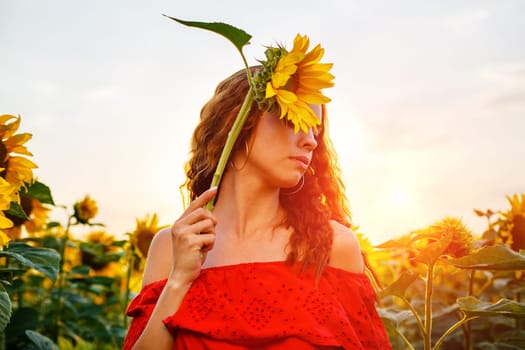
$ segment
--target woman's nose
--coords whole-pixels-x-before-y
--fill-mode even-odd
[[[317,146],[317,141],[316,137],[312,128],[308,128],[308,132],[299,131],[300,137],[301,147],[303,147],[310,151],[314,150]]]

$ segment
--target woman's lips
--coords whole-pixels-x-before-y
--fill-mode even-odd
[[[289,158],[299,163],[304,169],[307,169],[309,165],[310,161],[310,158],[306,156],[293,156]]]

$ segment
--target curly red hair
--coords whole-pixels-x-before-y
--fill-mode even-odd
[[[286,224],[294,229],[289,242],[289,253],[287,259],[289,263],[299,262],[303,270],[312,269],[319,275],[328,263],[333,239],[332,229],[329,220],[335,220],[350,228],[350,213],[336,155],[327,132],[326,110],[323,105],[322,111],[323,123],[318,129],[317,147],[314,152],[310,167],[304,176],[304,187],[296,193],[287,193],[281,190],[280,201],[286,213]],[[189,194],[188,199],[192,201],[209,188],[210,184],[228,135],[249,88],[245,70],[241,70],[219,83],[213,96],[201,109],[200,122],[196,128],[192,137],[190,158],[185,167],[187,178],[181,189],[185,187]],[[253,103],[250,113],[232,150],[232,154],[236,153],[241,145],[248,141],[256,126],[263,112],[259,110],[257,104]],[[250,67],[252,73],[261,66]]]

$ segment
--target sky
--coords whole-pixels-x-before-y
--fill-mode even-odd
[[[476,234],[482,234],[486,221],[475,216],[473,209],[505,210],[508,206],[505,196],[525,192],[525,0],[471,1],[305,0],[252,2],[237,0],[209,1],[99,1],[30,1],[0,0],[0,114],[22,115],[20,131],[34,134],[27,145],[39,167],[35,172],[40,181],[50,186],[56,203],[68,207],[88,194],[98,202],[99,213],[95,220],[106,224],[107,232],[119,236],[135,229],[135,220],[157,212],[161,224],[170,224],[183,212],[179,187],[184,181],[183,166],[188,157],[190,137],[202,107],[220,81],[244,66],[238,53],[228,41],[212,33],[182,26],[161,15],[165,14],[187,20],[225,22],[245,30],[254,37],[244,51],[250,65],[263,58],[265,46],[280,43],[291,49],[296,33],[308,34],[313,44],[320,43],[326,50],[324,62],[334,62],[335,87],[324,92],[333,100],[328,105],[330,133],[339,158],[355,225],[375,244],[430,225],[449,215],[460,218]],[[69,209],[58,207],[52,211],[52,218],[63,221]]]

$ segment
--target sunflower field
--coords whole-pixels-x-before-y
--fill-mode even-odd
[[[141,278],[149,243],[161,227],[155,214],[137,219],[135,230],[119,239],[105,231],[104,225],[95,221],[98,210],[96,201],[87,195],[67,207],[56,205],[50,188],[33,176],[33,169],[38,166],[31,160],[32,155],[24,144],[32,138],[30,133],[18,133],[21,120],[20,116],[0,115],[0,349],[120,349],[130,320],[124,315],[128,303],[141,288]],[[393,349],[463,349],[504,350],[525,349],[525,304],[521,299],[525,292],[525,194],[507,196],[509,207],[501,210],[474,211],[487,224],[485,232],[474,234],[458,219],[450,217],[374,247],[362,233],[357,233],[369,264],[368,273],[377,291],[380,315],[389,334]],[[50,210],[66,210],[66,222],[51,221],[49,217]],[[86,233],[79,237],[74,232],[80,225]]]

